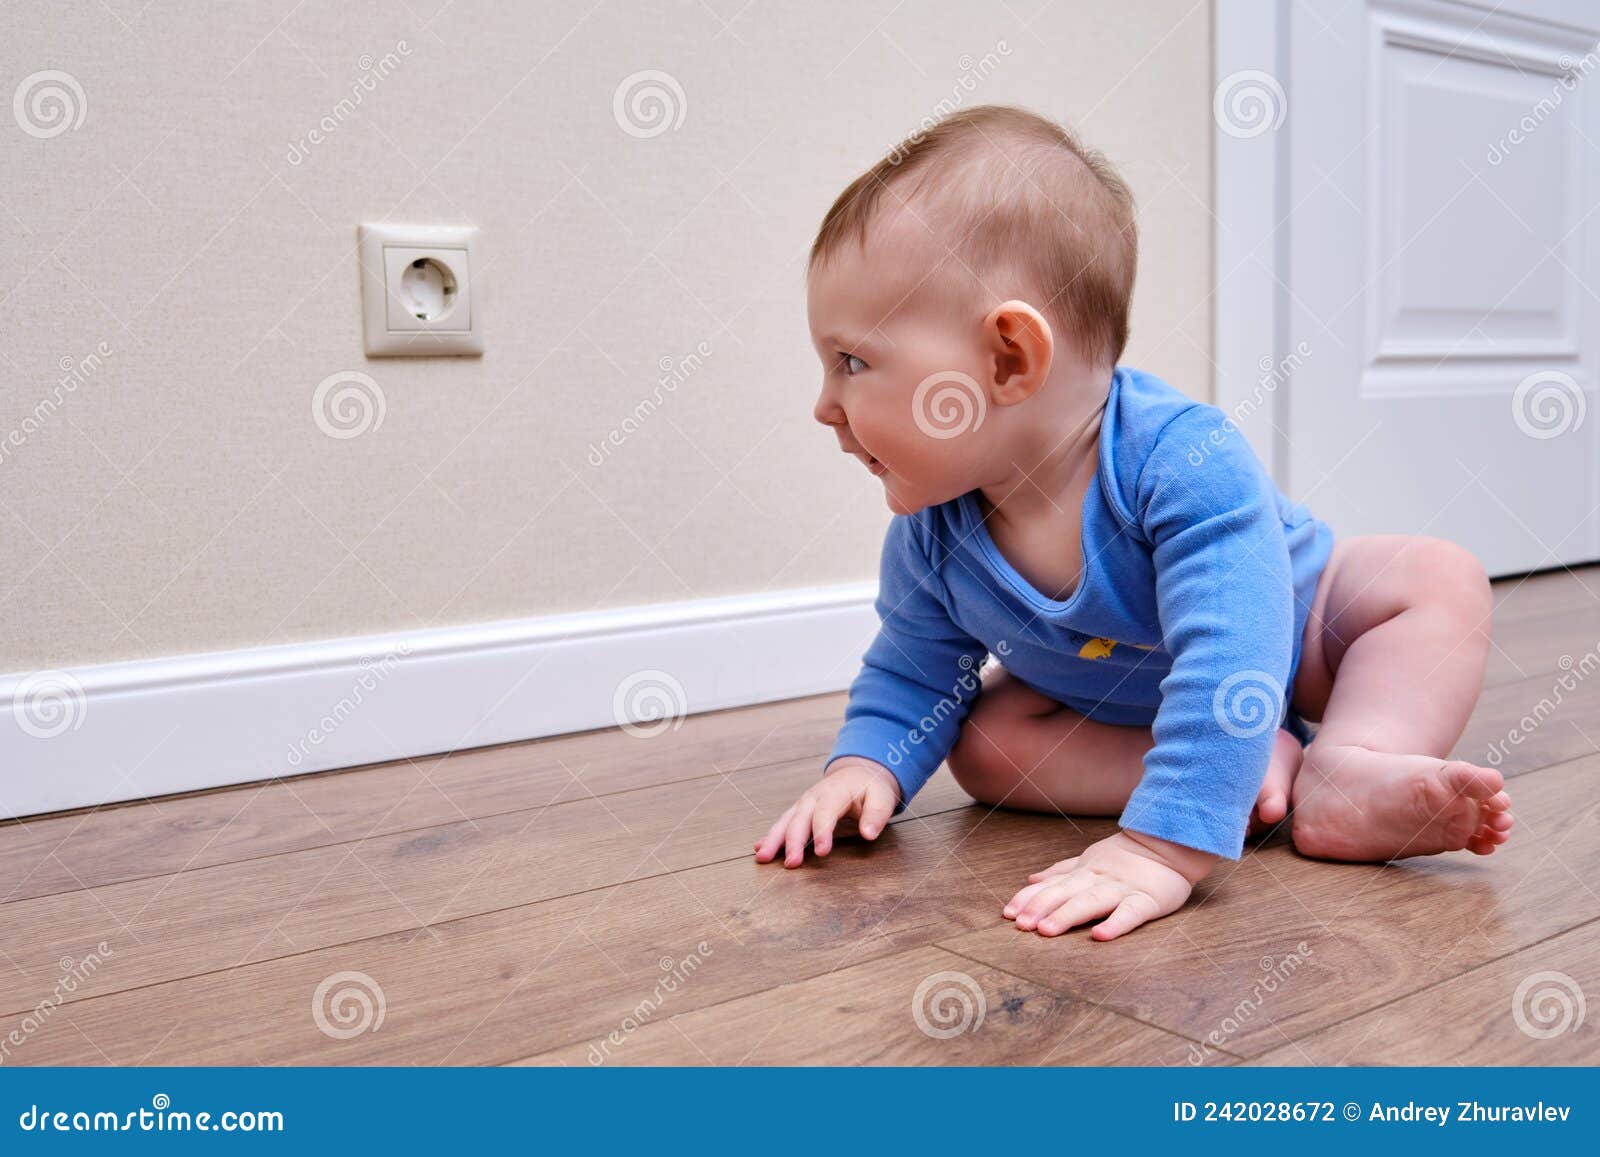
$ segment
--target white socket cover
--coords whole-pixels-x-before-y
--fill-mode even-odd
[[[479,355],[484,351],[480,298],[471,274],[478,261],[478,229],[473,226],[422,226],[365,223],[358,230],[366,353],[370,356],[426,356]]]

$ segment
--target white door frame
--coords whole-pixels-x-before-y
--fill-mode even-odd
[[[1256,0],[1215,0],[1213,39],[1213,164],[1214,403],[1233,418],[1275,481],[1283,483],[1287,458],[1284,429],[1293,364],[1287,345],[1287,231],[1278,227],[1287,215],[1287,117],[1283,62],[1287,55],[1287,15],[1277,3],[1263,4]]]

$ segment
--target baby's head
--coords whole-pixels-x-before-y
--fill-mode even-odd
[[[1020,108],[980,106],[957,113],[901,145],[847,187],[828,212],[812,248],[808,280],[808,312],[812,338],[825,368],[815,416],[884,483],[890,509],[905,514],[1027,471],[1070,431],[1058,427],[1098,405],[1125,344],[1136,261],[1136,235],[1131,192],[1108,164],[1057,125]]]

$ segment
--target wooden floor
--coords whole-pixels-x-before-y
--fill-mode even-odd
[[[844,709],[841,695],[695,717],[652,739],[600,732],[0,825],[0,1064],[534,1064],[779,1063],[1020,1064],[1597,1063],[1600,1008],[1582,1028],[1549,1036],[1540,1027],[1565,996],[1600,1001],[1600,676],[1600,568],[1500,583],[1488,686],[1458,753],[1478,761],[1515,726],[1528,732],[1505,760],[1518,824],[1514,840],[1491,859],[1458,855],[1380,867],[1307,862],[1279,837],[1218,870],[1183,911],[1114,943],[1092,943],[1082,931],[1052,941],[1016,931],[998,912],[1028,873],[1112,831],[1110,823],[993,812],[969,803],[943,771],[869,852],[852,843],[798,872],[752,862],[751,841],[818,771]]]

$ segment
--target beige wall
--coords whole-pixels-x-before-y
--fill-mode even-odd
[[[1143,256],[1129,358],[1201,397],[1210,391],[1209,6],[1181,0],[1152,4],[754,3],[721,28],[741,4],[479,3],[213,5],[111,1],[11,8],[0,41],[0,97],[45,68],[71,73],[87,103],[81,127],[41,140],[0,110],[0,635],[10,671],[870,578],[885,517],[872,480],[846,465],[808,415],[819,371],[805,333],[802,253],[839,187],[944,100],[1019,102],[1072,123],[1123,167],[1140,200]],[[369,219],[481,224],[488,354],[480,360],[365,360],[354,227]],[[612,96],[625,76],[646,68],[672,73],[687,97],[682,127],[645,140],[619,129]],[[312,418],[311,393],[330,373],[366,371],[385,397],[383,424],[349,440],[327,437]],[[640,427],[594,466],[590,450],[653,393],[663,359],[681,360],[703,342],[712,352]],[[387,53],[395,62],[353,110],[335,108]],[[326,116],[335,128],[306,151],[304,137]],[[91,364],[68,388],[63,366]]]

